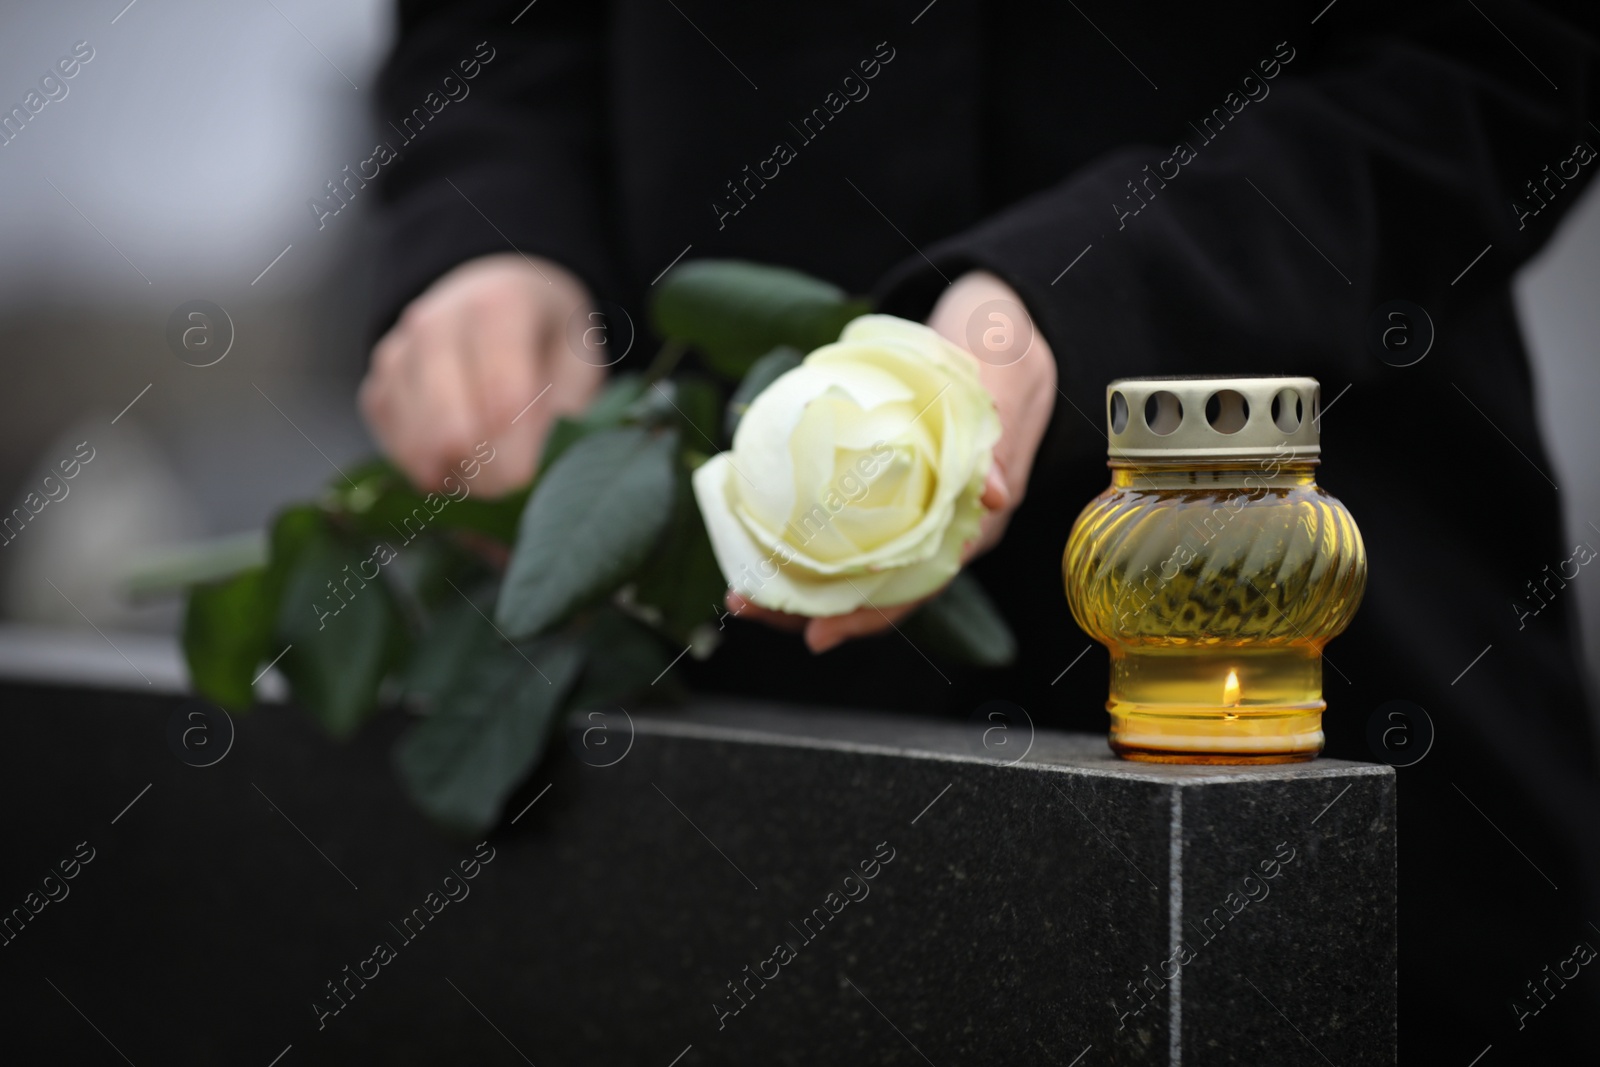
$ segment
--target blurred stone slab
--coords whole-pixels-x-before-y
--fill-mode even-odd
[[[1099,738],[932,722],[863,714],[708,703],[682,713],[612,713],[573,721],[571,750],[536,773],[485,850],[439,835],[409,809],[387,766],[397,720],[342,748],[321,741],[291,709],[265,709],[241,721],[229,755],[210,767],[185,766],[167,748],[167,726],[187,705],[169,698],[13,686],[0,691],[11,730],[0,770],[0,797],[19,819],[7,845],[6,907],[86,839],[97,858],[3,950],[13,959],[0,978],[12,1018],[0,1048],[85,1063],[116,1046],[134,1062],[199,1063],[298,1063],[823,1064],[1344,1064],[1393,1062],[1395,1039],[1395,780],[1389,767],[1329,762],[1266,768],[1195,768],[1121,763]]]

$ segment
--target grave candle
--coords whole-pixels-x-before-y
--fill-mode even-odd
[[[1069,604],[1079,626],[1110,649],[1110,745],[1120,756],[1136,760],[1191,763],[1290,762],[1314,758],[1323,746],[1322,652],[1325,644],[1349,625],[1366,585],[1366,558],[1361,536],[1346,507],[1319,487],[1313,476],[1320,457],[1320,390],[1315,379],[1303,377],[1211,378],[1121,378],[1106,387],[1111,485],[1081,512],[1069,537],[1062,564]]]

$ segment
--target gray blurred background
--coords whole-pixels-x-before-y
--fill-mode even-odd
[[[0,553],[0,617],[14,634],[23,626],[168,633],[177,621],[176,603],[131,604],[118,590],[127,569],[168,545],[260,527],[280,503],[314,493],[333,469],[373,451],[352,400],[365,361],[367,204],[360,196],[320,230],[306,202],[342,170],[371,154],[375,73],[393,32],[390,0],[254,0],[221,6],[188,0],[47,4],[0,3],[0,110],[10,111],[78,41],[87,41],[95,55],[0,153],[0,499],[4,514],[41,488],[45,475],[86,441],[95,457]],[[1600,192],[1591,189],[1545,254],[1521,274],[1516,286],[1542,403],[1543,433],[1566,510],[1568,541],[1600,544],[1600,421],[1593,412],[1600,370],[1588,338],[1600,336]],[[222,362],[201,369],[178,360],[165,338],[170,313],[197,298],[223,307],[236,336]],[[1592,674],[1600,672],[1600,581],[1587,571],[1572,585]],[[1504,443],[1473,426],[1466,439],[1493,448]]]

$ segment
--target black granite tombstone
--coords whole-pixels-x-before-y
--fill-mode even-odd
[[[571,748],[537,772],[487,843],[451,839],[425,824],[408,805],[387,765],[398,716],[344,748],[322,741],[295,712],[272,706],[240,720],[229,745],[218,722],[206,757],[179,760],[168,736],[202,722],[181,699],[10,685],[0,690],[9,726],[0,788],[7,825],[0,977],[7,1062],[258,1064],[807,1064],[1367,1064],[1393,1061],[1395,1041],[1395,790],[1390,768],[1332,762],[1263,768],[1173,767],[1119,763],[1098,738],[884,717],[726,705],[575,721]]]

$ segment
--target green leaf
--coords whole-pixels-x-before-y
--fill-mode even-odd
[[[405,696],[430,703],[447,695],[449,686],[458,674],[462,660],[474,650],[501,640],[479,608],[451,591],[452,602],[448,602],[434,614],[429,624],[415,643],[405,665],[402,680]]]
[[[654,382],[629,410],[630,422],[649,427],[676,426],[682,430],[682,438],[696,447],[714,452],[720,448],[715,435],[719,433],[719,413],[722,405],[720,391],[709,381],[701,377],[684,376],[679,378]]]
[[[803,355],[798,349],[785,345],[773,349],[754,363],[728,401],[724,417],[725,437],[731,441],[739,423],[753,400],[778,378],[801,364]]]
[[[734,378],[742,377],[756,358],[780,345],[790,345],[807,352],[835,340],[846,323],[871,309],[866,302],[852,299],[836,286],[796,271],[735,260],[698,260],[676,266],[660,284],[652,310],[655,327],[660,335],[689,343],[699,350],[713,369]]]
[[[348,738],[375,709],[378,687],[404,643],[404,631],[391,593],[381,572],[384,554],[376,545],[369,549],[335,528],[327,515],[315,507],[299,506],[281,513],[272,532],[272,576],[279,589],[276,622],[276,642],[288,647],[278,665],[289,681],[294,699],[333,738]]]
[[[501,641],[463,657],[438,709],[409,731],[395,749],[395,764],[410,797],[432,820],[461,833],[480,834],[495,823],[507,798],[538,761],[559,718],[557,714],[582,665],[582,652],[570,642],[556,641],[534,647],[527,659]]]
[[[660,615],[651,622],[680,645],[689,642],[694,628],[719,620],[727,584],[714,555],[685,467],[681,463],[677,471],[672,517],[663,537],[639,574],[633,595],[634,602]]]
[[[719,418],[723,409],[722,392],[712,382],[702,377],[683,375],[673,381],[673,403],[677,420],[683,428],[683,439],[706,449],[718,448]]]
[[[499,571],[478,552],[463,545],[456,538],[423,538],[404,546],[397,566],[387,569],[395,572],[390,576],[398,579],[395,588],[404,608],[406,601],[426,614],[442,604],[447,607],[462,603],[459,590],[470,590],[491,579],[498,583]]]
[[[514,537],[518,521],[531,492],[527,486],[497,498],[492,499],[480,494],[467,495],[458,500],[451,500],[446,494],[429,494],[420,502],[431,512],[437,507],[436,522],[439,529],[469,531],[482,534],[507,545]],[[414,505],[409,513],[414,522],[419,516]],[[402,521],[401,526],[406,528],[410,537],[410,526]],[[447,502],[439,501],[441,495]]]
[[[583,437],[621,425],[632,417],[635,407],[646,394],[646,381],[641,375],[620,375],[607,385],[580,417],[561,416],[554,420],[542,450],[537,478],[542,476],[566,450]]]
[[[606,707],[650,689],[671,662],[671,655],[650,630],[615,608],[607,606],[600,609],[578,635],[586,651],[584,671],[569,705],[576,709]]]
[[[255,567],[224,581],[196,586],[190,592],[182,631],[182,643],[193,686],[201,696],[233,711],[248,710],[254,702],[253,685],[258,666],[272,654],[269,650],[276,603],[265,567]]]
[[[535,484],[561,455],[576,442],[602,428],[590,424],[581,419],[564,416],[558,416],[552,423],[540,455],[540,460],[535,479]]]
[[[611,379],[602,391],[585,411],[582,417],[585,422],[595,426],[615,426],[622,422],[628,409],[644,392],[647,387],[645,376],[638,374],[623,374]]]
[[[353,486],[342,479],[330,488],[330,507],[337,513],[349,518],[352,525],[367,536],[383,538],[396,548],[419,537],[448,530],[470,530],[508,544],[513,538],[518,519],[530,492],[525,488],[493,500],[473,491],[473,481],[458,467],[448,492],[419,493],[399,470],[384,460],[375,460],[350,473]]]
[[[574,443],[542,478],[523,516],[496,610],[496,622],[514,639],[537,636],[585,605],[606,596],[626,581],[649,554],[672,514],[677,435],[627,427],[601,432]]]
[[[1015,640],[1007,624],[977,579],[963,570],[940,594],[921,608],[903,624],[902,629],[913,643],[963,663],[984,667],[998,667],[1010,664],[1015,659],[1016,647]]]

